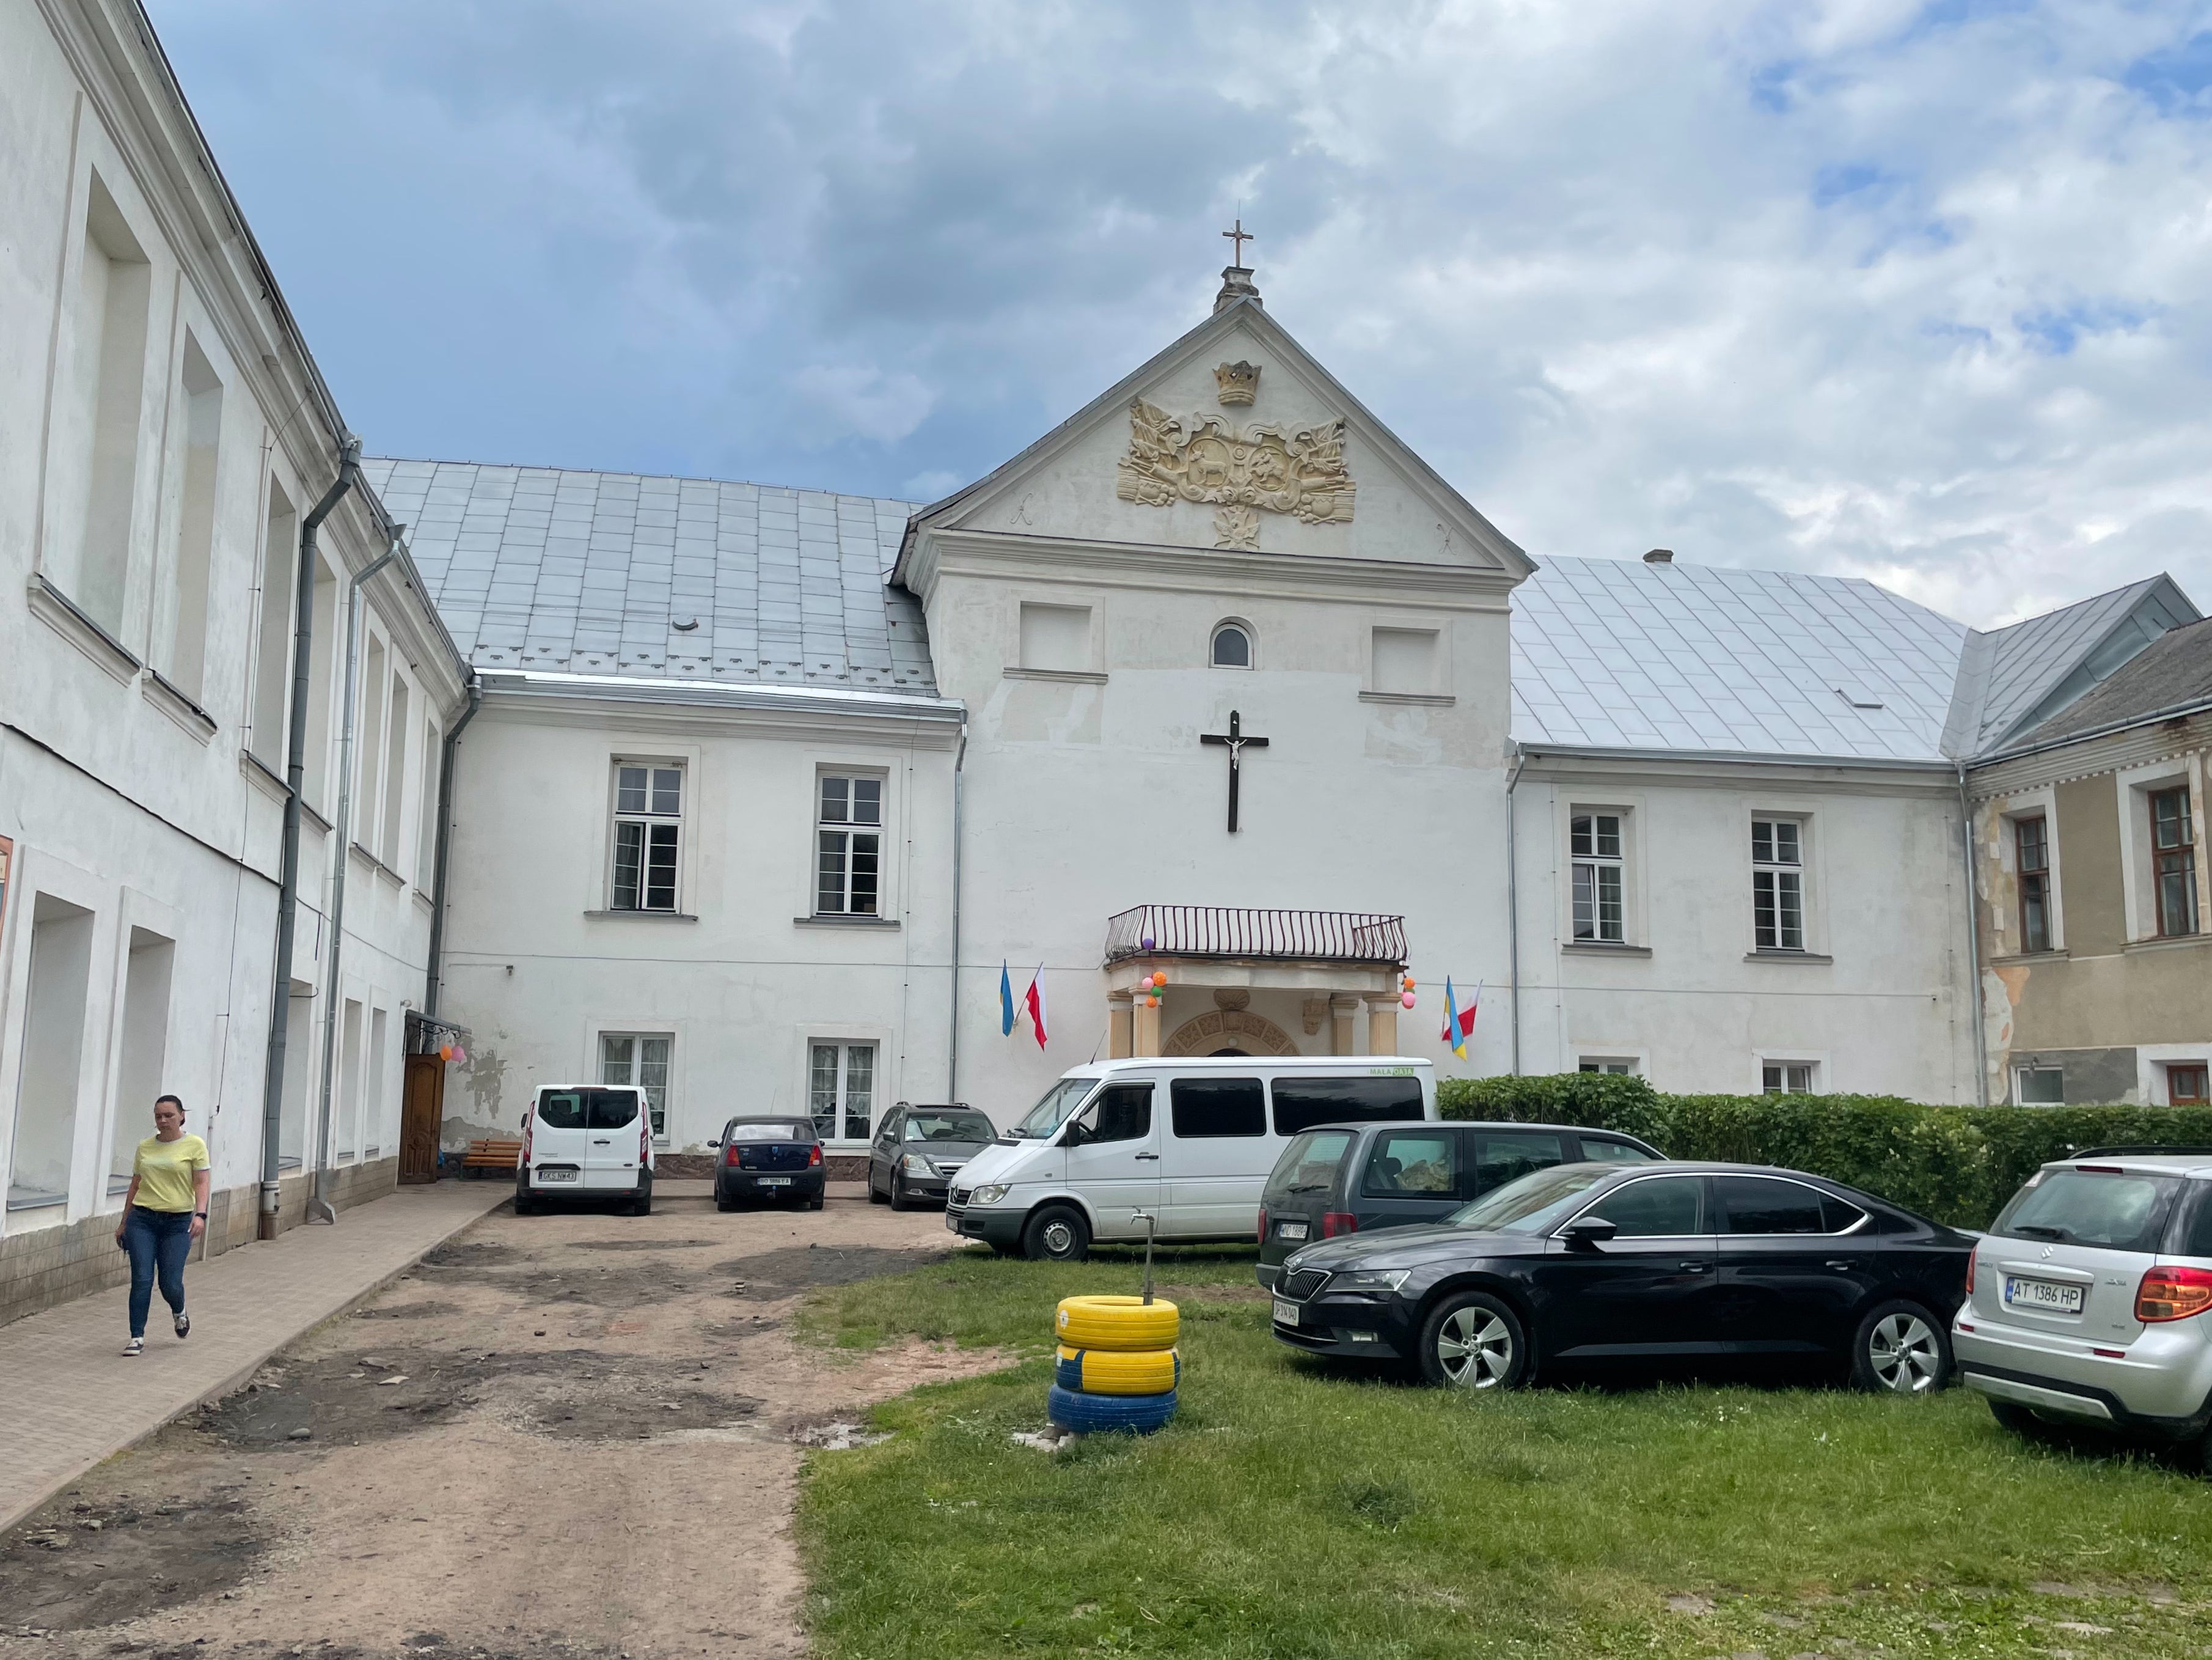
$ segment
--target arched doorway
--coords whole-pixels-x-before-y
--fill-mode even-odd
[[[1279,1025],[1248,1010],[1216,1009],[1196,1017],[1176,1030],[1163,1045],[1162,1055],[1171,1057],[1202,1055],[1296,1055],[1298,1052],[1297,1044]]]

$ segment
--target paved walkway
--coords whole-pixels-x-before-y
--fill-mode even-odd
[[[193,1335],[180,1343],[170,1333],[168,1310],[155,1292],[144,1356],[127,1361],[118,1353],[128,1334],[124,1287],[104,1291],[0,1327],[0,1400],[8,1415],[5,1457],[0,1457],[0,1532],[13,1526],[86,1470],[182,1413],[240,1386],[276,1350],[382,1286],[437,1244],[511,1196],[507,1183],[452,1181],[412,1189],[342,1213],[337,1226],[297,1226],[272,1243],[247,1244],[187,1268],[186,1283]]]

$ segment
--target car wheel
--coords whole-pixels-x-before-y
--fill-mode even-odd
[[[639,1218],[651,1214],[652,1196],[652,1177],[647,1174],[641,1177],[639,1188],[629,1207],[629,1213]]]
[[[902,1212],[910,1208],[910,1202],[905,1192],[900,1173],[895,1168],[890,1176],[889,1201],[890,1208],[894,1211]]]
[[[872,1165],[869,1173],[867,1186],[867,1198],[872,1204],[885,1203],[885,1195],[879,1194],[875,1181]]]
[[[715,1205],[719,1213],[733,1213],[738,1207],[736,1201],[718,1189],[715,1194]]]
[[[533,1207],[532,1198],[528,1185],[526,1175],[518,1177],[514,1201],[514,1213],[519,1216],[531,1214]]]
[[[825,1195],[817,1195],[807,1202],[807,1208],[812,1211],[820,1211],[823,1208]]]
[[[1023,1252],[1030,1261],[1079,1262],[1086,1259],[1091,1233],[1084,1215],[1069,1207],[1055,1206],[1041,1210],[1029,1219],[1023,1231]]]
[[[1864,1390],[1911,1395],[1934,1394],[1948,1383],[1952,1368],[1951,1349],[1942,1323],[1920,1304],[1896,1300],[1875,1306],[1859,1323],[1852,1348],[1852,1382]]]
[[[1478,1389],[1513,1389],[1526,1382],[1531,1371],[1529,1347],[1520,1318],[1506,1303],[1487,1293],[1471,1291],[1446,1298],[1432,1310],[1423,1328],[1419,1353],[1422,1372],[1429,1383]]]
[[[2048,1438],[2049,1426],[2029,1408],[2014,1402],[1991,1399],[1989,1403],[1992,1416],[2000,1427],[2025,1438],[2034,1439]]]

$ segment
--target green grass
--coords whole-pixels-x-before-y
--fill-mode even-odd
[[[1472,1396],[1329,1371],[1287,1351],[1267,1334],[1265,1303],[1232,1296],[1250,1285],[1250,1252],[1213,1251],[1164,1259],[1159,1278],[1183,1307],[1184,1390],[1178,1420],[1151,1438],[1093,1438],[1054,1457],[1011,1444],[1010,1433],[1042,1426],[1054,1303],[1070,1292],[1135,1290],[1130,1260],[1060,1268],[962,1254],[946,1264],[817,1293],[803,1323],[821,1341],[858,1347],[908,1335],[1006,1347],[1026,1357],[1008,1372],[915,1391],[878,1409],[878,1446],[811,1456],[800,1515],[816,1645],[828,1657],[965,1657],[1095,1653],[1364,1660],[1484,1655],[1662,1657],[2179,1655],[2212,1652],[2212,1485],[2148,1457],[2029,1445],[1996,1429],[1980,1399],[1961,1391],[1914,1403],[1821,1389],[1688,1386]],[[1669,1597],[1710,1600],[1710,1613],[1670,1610]]]

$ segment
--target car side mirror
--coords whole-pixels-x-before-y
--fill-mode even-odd
[[[1562,1231],[1560,1236],[1571,1249],[1589,1250],[1613,1239],[1618,1232],[1618,1225],[1611,1220],[1597,1217],[1583,1217],[1571,1223]]]
[[[1079,1122],[1073,1122],[1069,1126],[1060,1142],[1064,1148],[1073,1148],[1083,1145],[1085,1138],[1083,1126]]]
[[[707,1145],[711,1148],[720,1148],[723,1144],[720,1137],[709,1140]]]

